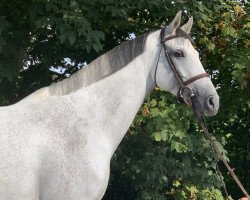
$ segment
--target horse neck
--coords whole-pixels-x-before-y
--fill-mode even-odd
[[[141,55],[137,57],[124,68],[109,76],[85,88],[79,90],[72,94],[71,93],[71,98],[77,102],[73,105],[77,105],[78,115],[86,121],[87,121],[88,127],[92,127],[92,136],[101,140],[101,143],[106,145],[112,155],[124,136],[143,102],[145,98],[155,86],[155,85],[152,75],[155,68],[160,51],[159,47],[157,47],[158,38],[158,34],[153,33],[148,36],[145,46],[145,50]],[[86,113],[86,107],[89,107],[88,111]]]

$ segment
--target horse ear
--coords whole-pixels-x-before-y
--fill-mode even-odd
[[[185,33],[189,34],[192,28],[193,22],[193,17],[190,17],[187,23],[182,26],[181,28]]]
[[[169,25],[168,31],[173,35],[176,33],[176,30],[179,26],[181,21],[181,17],[182,11],[179,11],[176,15],[175,17]]]

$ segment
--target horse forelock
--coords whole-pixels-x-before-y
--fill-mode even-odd
[[[129,40],[114,48],[109,51],[96,59],[88,65],[84,67],[80,70],[72,75],[68,78],[56,83],[50,84],[49,90],[51,95],[65,95],[75,91],[81,88],[91,85],[91,84],[103,79],[108,76],[125,67],[138,56],[142,54],[144,50],[147,37],[148,37],[149,33],[146,33],[132,40]]]

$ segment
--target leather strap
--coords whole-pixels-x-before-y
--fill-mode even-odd
[[[221,151],[217,145],[216,141],[212,135],[208,130],[207,126],[205,124],[203,119],[202,121],[202,116],[197,111],[195,108],[194,98],[191,98],[188,100],[191,107],[200,125],[203,130],[203,132],[206,138],[210,141],[211,145],[211,146],[215,151],[222,162],[223,162],[232,178],[233,178],[241,190],[249,200],[250,198],[250,196],[242,184],[237,176],[234,172],[234,168],[231,168],[227,161],[224,157]],[[227,193],[226,189],[225,187],[226,195]]]
[[[169,53],[166,45],[165,42],[175,38],[182,37],[189,40],[193,45],[193,41],[192,40],[185,32],[180,29],[177,30],[177,34],[166,37],[165,36],[165,29],[164,27],[161,31],[160,36],[160,41],[163,46],[165,51],[165,55],[167,60],[169,64],[172,69],[177,81],[178,81],[179,85],[179,89],[177,95],[178,99],[182,102],[186,102],[183,95],[182,94],[185,89],[191,90],[190,91],[190,97],[195,95],[194,94],[192,88],[188,87],[188,85],[196,81],[197,80],[202,78],[209,77],[209,74],[207,73],[202,73],[190,78],[189,79],[185,81],[183,80],[181,75],[178,71]],[[156,71],[155,73],[155,83],[156,81]],[[157,71],[157,66],[156,69]]]
[[[161,39],[161,43],[163,43],[167,41],[178,37],[177,35],[173,35],[169,36],[165,38],[162,40]],[[163,33],[164,33],[164,32],[163,31]]]
[[[211,76],[207,73],[201,73],[203,74],[199,74],[189,79],[184,82],[183,83],[184,86],[186,86],[192,83],[193,82],[194,82],[199,79],[207,77],[209,77]]]
[[[235,174],[233,170],[229,165],[217,146],[208,130],[203,121],[200,115],[195,108],[194,103],[195,96],[193,93],[192,88],[188,86],[190,84],[197,80],[202,78],[209,77],[209,73],[202,73],[195,76],[185,81],[183,81],[171,57],[167,51],[167,46],[166,48],[165,42],[172,39],[180,36],[175,35],[165,38],[165,29],[161,29],[161,42],[164,48],[166,57],[176,77],[176,78],[180,85],[179,88],[177,95],[181,101],[185,102],[189,105],[190,105],[192,109],[195,114],[197,119],[201,126],[205,135],[209,140],[211,143],[211,145],[214,149],[218,156],[223,162],[227,168],[230,174],[238,185],[247,198],[250,199],[250,197],[246,190],[238,178]],[[183,90],[184,90],[186,89],[190,90],[190,96],[186,101],[182,95]],[[184,37],[188,39],[190,39],[189,38],[185,36],[184,32]],[[156,69],[157,71],[157,66]]]

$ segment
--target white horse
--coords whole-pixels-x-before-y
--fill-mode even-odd
[[[145,98],[156,85],[163,89],[177,95],[179,83],[168,60],[165,55],[160,39],[160,30],[139,37],[134,40],[126,42],[103,55],[67,79],[35,92],[16,104],[0,108],[0,200],[99,200],[103,197],[108,183],[111,157],[128,129]],[[205,72],[199,59],[199,54],[193,47],[190,41],[185,35],[189,34],[193,23],[192,17],[184,26],[180,27],[181,12],[178,12],[175,18],[164,31],[165,44],[172,61],[183,81],[196,76]],[[204,76],[187,84],[193,91],[197,98],[197,108],[207,116],[216,115],[219,105],[219,98],[213,85],[208,77]]]

